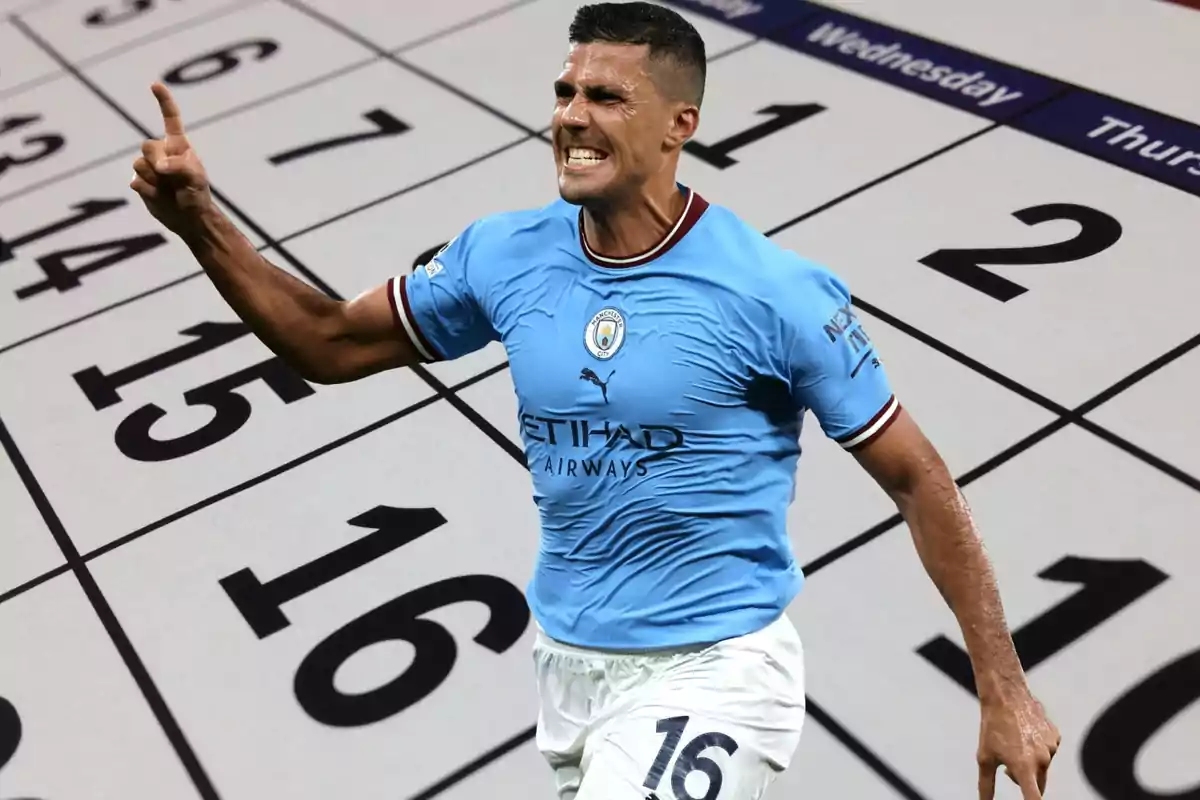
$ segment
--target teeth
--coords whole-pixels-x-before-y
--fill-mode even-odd
[[[598,163],[604,159],[604,156],[599,152],[589,148],[579,148],[573,147],[568,149],[568,163],[577,165],[592,164]]]

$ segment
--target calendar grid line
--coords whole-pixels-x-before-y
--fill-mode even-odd
[[[78,68],[85,69],[131,51],[169,35],[185,31],[191,28],[243,10],[249,5],[262,4],[270,0],[251,0],[246,4],[240,5],[235,1],[228,5],[179,22],[150,34],[146,34],[81,59],[75,64]],[[46,74],[28,82],[0,91],[0,100],[32,90],[42,83],[58,80],[70,80],[72,76],[69,71],[60,67],[57,71]],[[7,17],[10,21],[14,18],[29,14],[29,10],[17,10],[8,13]]]
[[[492,19],[502,16],[523,6],[538,0],[512,0],[511,2],[468,18],[438,31],[386,51],[392,55],[398,55],[476,26]],[[379,58],[385,58],[382,53]]]
[[[81,556],[5,423],[0,418],[0,446],[14,467],[65,560],[67,568],[74,576],[110,640],[200,796],[204,800],[220,800],[207,773],[142,659]]]
[[[1138,368],[1074,409],[1072,413],[1081,416],[1088,414],[1118,395],[1191,352],[1200,346],[1200,333],[1182,342],[1151,361]]]
[[[835,198],[788,221],[769,229],[764,234],[770,238],[867,191],[927,163],[940,156],[947,154],[992,132],[1007,126],[1002,122],[995,122],[979,130],[960,138],[871,181],[863,184]],[[1064,90],[1031,107],[1025,113],[1031,113],[1059,99],[1068,90]]]
[[[85,563],[98,559],[148,534],[305,464],[329,452],[359,439],[444,399],[432,394],[384,417],[260,474],[156,520],[110,542],[82,554],[81,559]],[[59,566],[45,572],[13,589],[0,594],[0,605],[66,571],[69,567]],[[510,365],[506,361],[483,370],[451,386],[449,391],[457,393],[508,369]]]
[[[404,70],[442,89],[511,126],[528,136],[539,136],[538,130],[523,123],[482,100],[402,58],[398,55],[377,44],[359,32],[298,0],[278,0],[279,2],[292,8],[387,60]]]
[[[14,85],[6,89],[0,90],[0,102],[8,98],[32,91],[40,86],[60,80],[69,79],[69,75],[59,69],[52,72],[44,73]],[[7,17],[2,21],[8,21]]]
[[[359,439],[444,399],[435,394],[430,394],[424,398],[408,405],[371,423],[255,476],[189,505],[83,554],[84,563],[93,561],[166,526],[301,466],[327,453]]]
[[[43,330],[0,348],[0,355],[91,319],[96,318],[110,312],[177,286],[204,275],[204,271],[200,269],[125,298],[54,326],[48,329]]]
[[[469,160],[459,163],[436,174],[369,200],[359,203],[352,207],[338,212],[285,234],[276,240],[280,244],[289,242],[412,192],[475,166],[482,162],[505,153],[534,139],[541,138],[543,132],[531,135],[522,135]]]
[[[1069,408],[1025,386],[916,327],[899,319],[862,298],[853,298],[853,303],[945,356],[1046,410],[1056,414],[1063,420],[1081,427],[1172,478],[1200,491],[1200,480],[1179,468],[1133,444],[1115,433],[1084,417],[1085,415],[1168,366],[1200,346],[1200,335],[1193,337],[1137,369],[1074,408]]]
[[[815,702],[810,695],[806,694],[806,714],[819,724],[862,761],[871,765],[872,771],[899,795],[907,800],[927,800],[908,780],[902,777],[886,760],[870,749],[820,705]]]
[[[1016,442],[967,471],[955,476],[955,484],[965,490],[975,481],[1003,466],[1056,433],[1068,427],[1071,421],[1064,415],[1035,430]],[[904,523],[903,517],[897,512],[828,551],[810,560],[801,567],[801,572],[808,577],[852,554],[871,542],[895,529]]]
[[[0,208],[6,204],[58,183],[65,181],[121,158],[131,158],[140,152],[140,144],[131,144],[89,161],[81,165],[32,183],[7,195],[0,196]]]
[[[410,796],[407,800],[431,800],[529,741],[534,740],[536,733],[536,725],[532,725],[516,735],[457,769],[437,782],[414,795]]]
[[[1104,427],[1086,418],[1073,414],[1071,420],[1074,424],[1165,475],[1200,493],[1200,479],[1161,457],[1135,444]]]
[[[1200,491],[1200,479],[1085,417],[1089,413],[1200,346],[1200,334],[1137,370],[1073,409],[1066,409],[1047,400],[1044,408],[1061,414],[1058,418],[1036,430],[975,467],[956,477],[955,482],[961,487],[965,487],[1011,461],[1057,432],[1071,425],[1077,426],[1170,478],[1196,491]],[[834,563],[902,524],[903,518],[897,513],[806,563],[801,570],[807,577]],[[946,354],[962,363],[972,360],[941,344]],[[928,335],[917,333],[922,341]]]
[[[25,582],[0,593],[0,604],[12,600],[52,579],[71,571],[71,567],[65,563],[44,572]]]

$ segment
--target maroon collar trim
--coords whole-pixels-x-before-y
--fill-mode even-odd
[[[580,246],[590,261],[599,266],[614,268],[622,268],[643,265],[666,253],[686,235],[697,222],[709,205],[707,201],[688,187],[686,191],[687,199],[683,212],[672,228],[660,242],[644,252],[632,256],[617,258],[602,255],[591,248],[586,240],[583,221],[583,209],[580,210],[578,220]]]

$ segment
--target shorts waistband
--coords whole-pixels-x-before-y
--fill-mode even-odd
[[[585,657],[602,657],[612,659],[627,659],[668,656],[689,653],[701,652],[717,643],[712,642],[652,649],[640,649],[632,650],[585,647],[560,641],[549,636],[540,625],[537,625],[535,646],[542,650],[563,655]]]
[[[734,641],[752,637],[778,635],[774,632],[782,625],[791,625],[785,614],[781,615],[760,629],[742,635],[721,640],[660,648],[631,650],[588,647],[568,643],[552,638],[535,620],[536,630],[535,646],[544,651],[557,653],[563,655],[582,657],[602,657],[612,659],[624,659],[671,656],[675,655],[701,652],[725,641]]]

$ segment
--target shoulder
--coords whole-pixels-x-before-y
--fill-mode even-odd
[[[749,296],[768,298],[773,313],[787,326],[799,325],[803,328],[816,319],[819,327],[833,312],[850,304],[850,291],[844,280],[830,267],[782,246],[753,227],[730,209],[711,203],[705,214],[706,248],[722,253],[722,260],[737,265],[735,275]]]
[[[498,260],[520,257],[532,249],[543,248],[554,239],[572,239],[576,234],[576,215],[579,209],[559,199],[539,207],[498,212],[483,216],[473,221],[457,236],[449,242],[435,258],[453,257],[465,263],[493,264]]]

